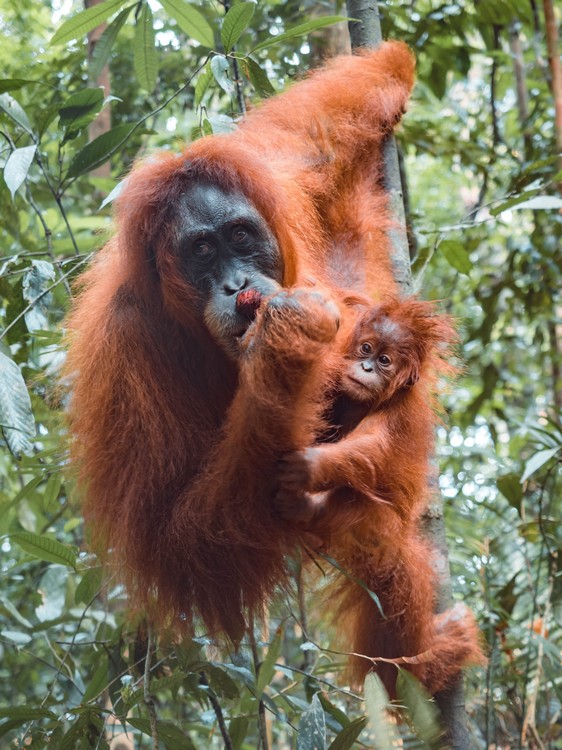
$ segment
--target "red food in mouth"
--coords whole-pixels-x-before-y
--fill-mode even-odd
[[[255,289],[247,289],[238,293],[236,301],[236,310],[241,314],[250,320],[254,320],[257,312],[262,302],[263,296],[260,292]]]

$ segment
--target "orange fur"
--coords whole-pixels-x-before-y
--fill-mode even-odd
[[[295,533],[277,518],[267,499],[277,456],[292,446],[294,427],[279,404],[313,399],[317,365],[316,324],[328,334],[333,315],[322,301],[306,295],[277,316],[274,302],[258,317],[241,362],[233,362],[213,339],[198,309],[199,294],[186,280],[174,247],[180,197],[188,187],[203,180],[246,195],[271,227],[282,253],[285,287],[315,284],[328,291],[346,287],[375,296],[395,291],[385,231],[389,224],[381,182],[381,143],[400,118],[413,83],[413,59],[405,45],[388,42],[373,52],[340,58],[251,112],[233,134],[201,139],[179,156],[164,152],[135,166],[117,203],[117,232],[81,280],[81,291],[68,321],[70,349],[65,372],[73,391],[69,410],[73,460],[84,497],[84,509],[93,543],[98,550],[112,549],[134,602],[149,611],[156,624],[190,628],[193,613],[200,615],[210,631],[238,639],[246,623],[246,612],[257,608],[286,577],[285,554],[295,544]],[[305,420],[297,439],[312,440],[312,426]],[[310,310],[308,324],[300,324],[304,307]]]
[[[450,683],[465,664],[483,662],[472,613],[453,610],[438,617],[434,615],[435,587],[430,548],[420,535],[418,520],[427,505],[430,467],[436,418],[434,403],[436,376],[451,369],[443,359],[447,346],[454,338],[454,331],[447,317],[437,315],[432,305],[412,298],[401,302],[391,301],[371,309],[363,307],[354,326],[349,324],[337,343],[339,361],[331,354],[326,366],[331,381],[336,381],[333,417],[337,415],[342,433],[336,442],[321,442],[285,457],[281,471],[281,488],[277,498],[277,510],[287,520],[298,522],[319,541],[322,547],[349,575],[339,575],[332,595],[337,604],[336,621],[347,650],[358,654],[350,658],[350,674],[353,682],[361,685],[368,671],[375,667],[392,696],[395,690],[396,666],[376,659],[392,659],[415,674],[433,694]],[[367,386],[359,386],[346,375],[364,376],[359,345],[367,340],[377,354],[390,355],[392,371],[379,367],[385,378],[366,380]],[[380,608],[357,579],[378,597]],[[349,424],[349,413],[359,414]]]

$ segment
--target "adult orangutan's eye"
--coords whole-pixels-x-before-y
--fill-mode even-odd
[[[196,243],[193,247],[193,251],[195,255],[202,258],[210,256],[213,252],[213,248],[209,243],[202,241]]]
[[[247,238],[248,234],[247,230],[242,226],[234,226],[232,233],[232,240],[236,242],[242,242]]]

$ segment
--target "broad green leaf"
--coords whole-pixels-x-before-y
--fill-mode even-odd
[[[125,184],[125,179],[124,181],[119,182],[104,199],[100,205],[100,210],[113,201],[118,198],[121,193],[123,189]]]
[[[520,204],[529,202],[540,193],[540,188],[532,190],[527,190],[511,197],[499,204],[491,208],[490,212],[492,216],[496,216],[509,209],[512,209],[516,207]]]
[[[84,128],[91,123],[102,109],[104,101],[104,91],[102,87],[95,88],[86,88],[69,97],[59,109],[60,122],[61,126],[65,128],[65,135],[76,133]]]
[[[195,750],[195,746],[190,738],[175,724],[170,721],[157,721],[158,738],[165,744],[167,750]],[[152,736],[150,721],[146,719],[135,718],[129,717],[126,722],[144,734]]]
[[[18,90],[22,88],[27,85],[33,84],[34,85],[43,85],[47,86],[50,85],[42,81],[26,79],[0,79],[0,94],[11,91]]]
[[[104,655],[94,672],[82,699],[82,703],[87,703],[97,698],[106,687],[109,681],[108,663],[108,659],[107,655]]]
[[[140,123],[134,124],[124,124],[116,127],[101,135],[89,143],[76,154],[69,168],[68,173],[68,177],[77,177],[90,171],[101,165],[106,161],[117,151],[121,148]]]
[[[239,61],[241,67],[245,75],[251,82],[259,96],[264,98],[275,93],[275,90],[269,79],[265,70],[253,59],[250,56]]]
[[[27,707],[0,707],[0,718],[7,718],[16,720],[27,721],[32,721],[40,719],[48,719],[57,720],[57,715],[48,709]]]
[[[112,48],[120,31],[124,25],[130,12],[134,6],[131,5],[126,8],[109,24],[96,44],[89,65],[89,72],[92,80],[97,80],[103,68],[107,62]]]
[[[26,132],[31,135],[33,135],[33,133],[29,119],[23,108],[21,106],[10,94],[6,93],[4,94],[0,94],[0,110],[3,111]]]
[[[13,199],[17,190],[24,183],[30,167],[33,162],[37,147],[34,145],[25,147],[14,149],[9,156],[4,168],[4,179],[9,189]]]
[[[555,210],[560,211],[562,208],[562,198],[557,196],[541,195],[514,205],[512,210],[519,210],[523,209],[536,210]]]
[[[524,471],[521,479],[521,483],[525,482],[528,478],[554,457],[560,449],[560,446],[559,446],[545,450],[539,451],[526,462]]]
[[[28,391],[20,370],[16,363],[0,351],[0,427],[9,448],[15,457],[19,457],[23,454],[32,454],[32,447],[29,439],[35,435],[35,423],[31,407],[31,402]]]
[[[10,541],[16,543],[25,551],[37,558],[42,560],[75,568],[76,560],[76,554],[70,547],[59,542],[51,537],[22,531],[10,535]]]
[[[266,686],[269,685],[275,672],[275,664],[278,659],[282,644],[283,627],[279,626],[272,641],[269,646],[264,660],[260,666],[257,682],[256,692],[259,698],[263,692]]]
[[[140,86],[150,93],[155,89],[158,73],[157,57],[155,47],[155,33],[153,25],[153,17],[148,2],[142,5],[142,10],[136,24],[134,42],[134,67]]]
[[[195,8],[184,0],[162,0],[162,4],[167,13],[175,19],[182,31],[205,47],[212,49],[214,46],[214,35],[213,30],[200,11]]]
[[[123,5],[124,0],[105,0],[105,2],[96,5],[78,13],[63,23],[54,34],[50,44],[64,44],[75,39],[82,39],[87,33],[100,25],[104,22]]]
[[[35,609],[35,613],[39,621],[44,623],[52,621],[61,617],[63,613],[65,605],[66,591],[68,580],[68,571],[66,565],[55,564],[47,566],[38,585],[38,589],[41,593],[41,603]]]
[[[400,670],[397,681],[397,694],[400,701],[406,708],[409,721],[413,727],[418,738],[424,742],[426,747],[432,750],[440,750],[444,747],[442,743],[443,733],[440,725],[439,712],[436,705],[418,680],[412,675],[404,670]]]
[[[214,76],[213,72],[211,68],[210,62],[207,62],[199,74],[195,88],[194,97],[194,108],[198,108],[202,101],[204,95],[208,88],[211,81],[213,80]]]
[[[240,750],[242,744],[248,733],[250,722],[248,716],[237,716],[232,718],[228,726],[228,730],[234,750]]]
[[[28,644],[32,641],[31,635],[18,631],[14,631],[5,629],[0,632],[0,635],[5,639],[12,641],[15,645],[20,646],[24,646]]]
[[[450,265],[463,274],[468,275],[472,268],[472,263],[469,257],[469,254],[465,247],[461,242],[453,240],[445,240],[439,244],[438,249],[446,259]]]
[[[26,325],[29,331],[40,330],[46,328],[48,324],[48,312],[52,294],[45,292],[53,283],[55,279],[55,271],[53,265],[47,261],[33,260],[29,268],[24,275],[22,285],[24,299],[32,305],[25,315]]]
[[[206,670],[211,687],[214,691],[220,697],[232,700],[239,697],[239,690],[237,685],[230,675],[228,675],[224,669],[216,665],[209,665]]]
[[[388,696],[380,678],[373,671],[366,676],[364,688],[364,695],[368,719],[375,750],[393,750],[393,748],[398,746],[398,737],[396,729],[394,725],[390,723],[387,708],[389,701]]]
[[[240,37],[249,25],[254,13],[256,5],[250,2],[240,2],[230,8],[224,18],[221,33],[222,42],[226,53],[230,53]]]
[[[97,567],[86,570],[75,591],[75,603],[78,604],[82,603],[88,605],[99,592],[101,588],[103,579],[103,571],[102,567]]]
[[[326,746],[326,728],[324,712],[317,693],[315,693],[312,699],[310,707],[301,714],[298,730],[296,746],[297,750],[324,750]]]
[[[230,96],[234,91],[234,85],[229,76],[230,72],[230,67],[229,62],[225,57],[217,55],[211,59],[210,64],[212,72],[219,86]]]
[[[21,625],[26,628],[33,628],[32,624],[24,617],[21,614],[7,597],[1,596],[0,599],[0,607],[2,607]]]
[[[346,17],[340,16],[325,16],[298,25],[278,35],[264,41],[259,44],[252,49],[252,53],[256,52],[271,46],[281,41],[285,41],[296,37],[305,35],[315,30],[350,20]]]
[[[504,497],[508,500],[509,504],[520,512],[523,493],[520,478],[515,474],[511,473],[506,475],[499,477],[496,482],[497,487]]]
[[[365,727],[368,721],[367,717],[359,717],[343,728],[338,734],[329,746],[328,750],[350,750]]]

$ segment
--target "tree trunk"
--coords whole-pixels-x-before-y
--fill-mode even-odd
[[[412,292],[409,247],[403,193],[396,142],[393,136],[387,140],[384,151],[385,169],[385,185],[389,195],[389,202],[395,224],[390,236],[395,277],[401,291],[405,294]],[[445,533],[442,501],[438,496],[425,514],[423,525],[424,532],[434,548],[439,584],[437,595],[437,611],[442,611],[450,607],[452,590]],[[464,706],[464,692],[462,676],[454,686],[436,696],[436,701],[440,709],[450,747],[454,750],[470,750],[470,740],[467,728],[467,719]],[[378,6],[376,0],[347,0],[347,15],[354,20],[349,22],[349,29],[353,51],[363,47],[376,47],[382,42],[382,36]]]

